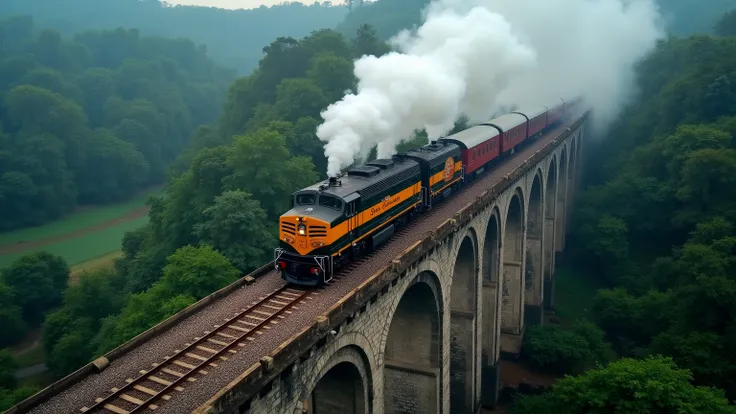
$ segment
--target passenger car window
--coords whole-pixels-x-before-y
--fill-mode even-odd
[[[300,194],[296,196],[296,204],[299,205],[314,205],[316,200],[316,195],[314,194]]]
[[[333,209],[338,210],[338,211],[342,209],[342,201],[334,197],[325,195],[321,195],[319,199],[319,205]]]

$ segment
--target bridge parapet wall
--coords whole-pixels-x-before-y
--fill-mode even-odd
[[[475,234],[474,249],[476,256],[474,264],[475,293],[474,328],[479,334],[482,321],[484,299],[480,288],[487,285],[482,276],[485,233],[490,219],[494,214],[500,217],[500,235],[505,234],[509,205],[517,190],[522,193],[524,224],[522,229],[524,241],[527,236],[526,220],[531,190],[538,176],[542,207],[548,191],[547,177],[551,165],[559,172],[559,158],[569,158],[570,147],[566,142],[580,141],[580,132],[586,118],[581,118],[557,138],[535,153],[491,188],[486,190],[433,230],[417,237],[421,238],[347,294],[300,332],[269,353],[195,411],[195,413],[291,413],[313,412],[316,401],[313,392],[319,380],[338,364],[347,363],[355,367],[356,377],[362,380],[362,388],[355,388],[353,410],[343,412],[380,413],[401,410],[405,412],[427,412],[427,407],[416,403],[434,397],[437,402],[428,412],[450,412],[451,294],[454,267],[461,244],[471,232]],[[395,313],[406,293],[418,285],[427,286],[435,297],[436,329],[428,340],[437,342],[437,348],[427,355],[427,364],[419,366],[385,359],[385,354]],[[475,409],[480,403],[481,389],[486,386],[479,373],[483,371],[479,349],[484,347],[481,335],[475,334],[473,362],[464,368],[468,371],[463,400]],[[384,380],[398,381],[403,377],[416,382],[418,388],[406,390],[418,392],[420,396],[411,396],[411,401],[385,401]],[[515,332],[518,338],[523,334],[525,299],[532,297],[541,302],[545,296],[541,291],[533,295],[524,294],[525,284],[522,275],[521,280],[508,290],[517,289],[515,295],[519,300]],[[502,348],[514,348],[514,344],[503,346],[503,338],[493,340],[491,364],[496,365]],[[503,282],[498,281],[493,289],[497,316],[502,313]],[[551,274],[539,265],[539,282],[528,285],[539,290]],[[556,227],[538,225],[542,246],[548,227]],[[496,337],[502,337],[499,320],[495,325]],[[521,260],[519,274],[524,275],[525,260]],[[503,258],[503,237],[498,258]],[[546,234],[553,241],[558,235]],[[436,387],[434,394],[425,388]],[[569,176],[565,170],[559,177]]]

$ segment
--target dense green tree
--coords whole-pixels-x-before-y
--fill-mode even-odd
[[[267,217],[265,212],[257,201],[252,199],[251,195],[241,190],[225,191],[221,196],[216,197],[213,205],[204,210],[205,221],[195,225],[195,231],[200,239],[205,243],[210,244],[219,251],[234,265],[242,272],[247,272],[256,268],[267,261],[272,252],[272,246],[276,244],[276,239],[266,226]]]
[[[233,173],[226,180],[226,188],[246,190],[260,200],[263,207],[272,219],[283,213],[289,205],[288,195],[297,189],[305,187],[317,181],[317,175],[310,159],[303,157],[291,157],[286,147],[285,140],[278,132],[268,129],[261,129],[252,134],[236,137],[233,146],[232,152],[228,158],[227,163]]]
[[[723,414],[736,412],[735,408],[729,405],[722,391],[704,387],[696,387],[690,384],[691,376],[689,371],[677,368],[671,359],[657,357],[638,361],[626,358],[612,363],[605,367],[591,370],[577,377],[566,377],[555,384],[549,393],[538,396],[523,398],[512,410],[512,414],[534,414],[544,412],[555,413],[584,414],[623,413],[646,414],[655,412],[660,413],[697,414],[704,413]]]
[[[31,396],[41,389],[36,385],[26,385],[16,389],[12,390],[4,388],[0,388],[0,410],[5,410]]]
[[[184,148],[198,125],[212,122],[217,118],[226,87],[235,73],[213,65],[203,50],[187,39],[171,40],[141,36],[137,30],[87,31],[68,39],[51,30],[36,30],[30,17],[0,20],[0,30],[21,34],[0,57],[0,94],[4,97],[0,110],[0,230],[40,224],[69,212],[79,204],[107,203],[128,198],[147,185],[161,183],[165,177],[165,168]]]
[[[207,245],[198,247],[186,246],[179,249],[168,258],[168,263],[164,269],[164,275],[161,281],[167,290],[173,293],[184,294],[199,299],[232,282],[238,277],[239,273],[226,258]]]
[[[604,339],[604,332],[590,322],[581,320],[576,322],[575,326],[571,329],[566,329],[557,325],[537,326],[530,327],[525,333],[523,344],[523,357],[538,369],[555,374],[578,373],[599,363],[606,363],[613,359],[614,355],[608,343]]]
[[[307,78],[311,80],[322,92],[327,103],[335,102],[342,98],[346,90],[350,90],[356,81],[352,72],[352,64],[348,59],[332,54],[324,53],[314,57],[307,72]],[[310,116],[309,111],[304,111],[300,116]],[[296,121],[286,116],[284,120]],[[324,101],[320,103],[326,106]]]
[[[18,366],[11,352],[7,349],[0,349],[0,388],[10,388],[14,387],[16,383],[15,372]]]
[[[736,71],[736,38],[696,36],[687,39],[671,38],[659,44],[656,50],[641,63],[637,70],[640,97],[627,108],[608,137],[591,146],[589,168],[593,173],[585,175],[587,187],[576,203],[570,244],[577,268],[606,288],[597,292],[592,318],[602,328],[618,353],[623,356],[666,355],[691,372],[695,383],[723,388],[731,399],[736,395],[736,360],[729,346],[736,338],[736,265],[736,185],[736,100],[731,78]]]
[[[214,291],[234,281],[240,273],[225,257],[208,246],[204,245],[199,247],[185,246],[179,249],[167,259],[168,263],[164,269],[162,278],[146,291],[129,296],[121,313],[117,315],[105,318],[95,341],[98,347],[97,353],[104,353],[149,328],[162,320],[176,313]]]
[[[263,46],[279,36],[302,37],[317,29],[335,27],[349,11],[343,4],[320,2],[308,5],[298,2],[286,2],[269,7],[263,6],[248,10],[227,10],[210,7],[188,6],[174,6],[160,1],[107,0],[103,3],[92,0],[70,0],[62,5],[52,0],[6,0],[0,13],[0,17],[17,14],[30,14],[44,26],[49,26],[67,35],[90,29],[102,30],[118,27],[136,27],[141,33],[172,38],[188,38],[197,43],[220,63],[236,68],[243,74],[248,74],[256,67],[261,56]],[[129,43],[119,42],[119,47],[108,50],[100,49],[98,53],[105,56],[115,66],[132,48]],[[21,20],[6,32],[6,38],[24,33],[28,26]],[[122,40],[127,39],[117,34],[115,39]],[[186,49],[179,56],[186,59]]]
[[[120,296],[123,283],[116,278],[115,274],[107,270],[101,270],[80,275],[78,283],[69,287],[64,294],[64,307],[48,315],[44,323],[42,341],[47,359],[45,364],[58,376],[63,376],[75,370],[93,358],[94,346],[94,339],[97,334],[103,320],[110,315],[120,311],[124,298]]]
[[[5,346],[13,344],[20,340],[27,331],[27,324],[23,319],[22,308],[19,306],[13,290],[2,281],[0,281],[0,327],[1,325],[4,333],[0,337],[0,346]]]
[[[69,274],[69,268],[63,258],[44,252],[39,252],[23,256],[15,261],[2,272],[2,280],[15,294],[16,303],[22,308],[24,319],[31,324],[37,324],[42,321],[44,312],[61,303],[62,294],[67,285]]]

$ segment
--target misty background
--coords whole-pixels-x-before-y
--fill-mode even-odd
[[[385,41],[403,29],[421,23],[421,10],[428,4],[429,0],[380,0],[365,3],[363,7],[357,7],[350,13],[343,2],[316,2],[310,5],[295,2],[269,7],[262,6],[249,10],[230,10],[197,6],[166,7],[157,0],[129,1],[125,0],[4,0],[0,4],[0,17],[21,14],[31,14],[38,26],[52,28],[67,36],[86,30],[112,29],[119,26],[138,29],[143,35],[153,35],[188,38],[199,44],[206,45],[210,55],[219,63],[237,69],[241,75],[247,75],[255,68],[263,55],[262,49],[279,36],[302,37],[317,29],[334,28],[351,37],[362,23],[370,23]],[[694,33],[710,33],[718,16],[736,7],[736,0],[657,0],[669,32],[678,35],[688,35]],[[217,4],[207,0],[190,0],[190,3]],[[258,6],[258,1],[248,3]]]

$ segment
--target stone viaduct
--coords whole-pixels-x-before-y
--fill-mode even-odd
[[[196,411],[202,413],[317,413],[321,414],[394,413],[478,413],[482,407],[492,407],[497,403],[501,357],[519,353],[525,326],[542,323],[545,308],[553,307],[555,254],[563,250],[569,213],[580,170],[585,122],[583,117],[548,147],[554,147],[539,159],[525,163],[502,191],[490,197],[462,223],[453,222],[454,227],[426,253],[415,259],[380,290],[337,326],[328,327],[321,338],[287,367],[259,375],[261,382],[252,382],[250,392],[245,385],[234,385],[229,392],[222,392]],[[267,357],[260,362],[265,373],[273,360]]]

